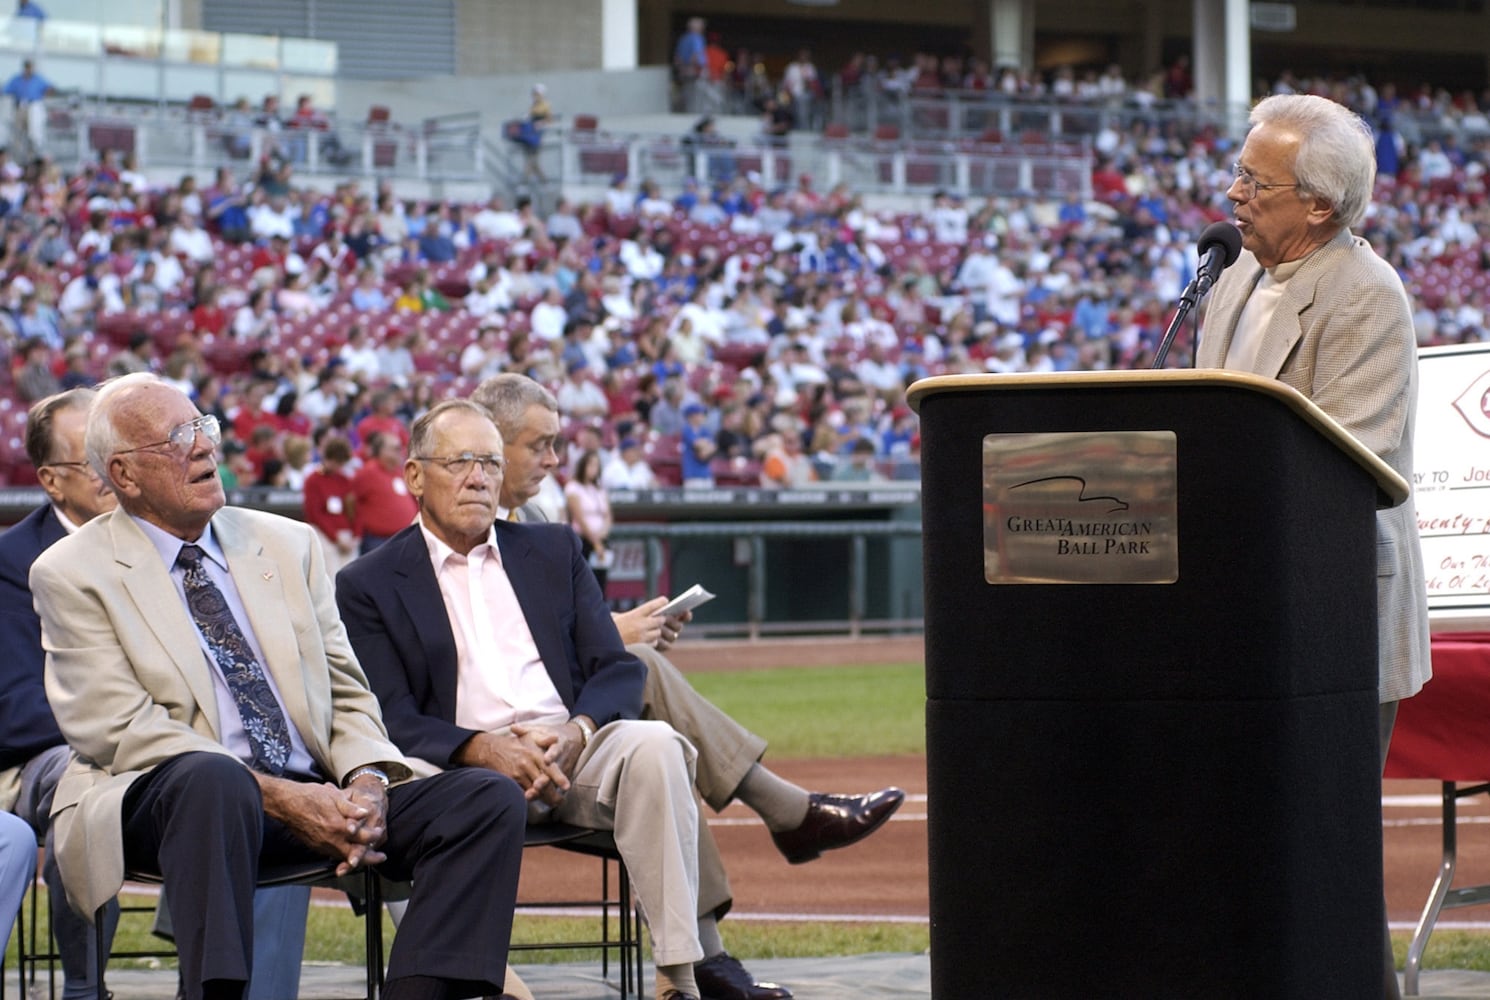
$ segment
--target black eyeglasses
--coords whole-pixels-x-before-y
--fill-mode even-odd
[[[462,479],[469,475],[475,466],[479,465],[486,476],[490,478],[500,475],[504,469],[505,461],[502,457],[490,454],[480,455],[469,452],[463,452],[458,455],[447,457],[425,456],[415,456],[416,460],[440,465],[455,478]]]
[[[1233,166],[1234,183],[1240,184],[1242,192],[1247,199],[1254,198],[1261,191],[1278,189],[1299,188],[1299,183],[1260,183],[1255,176],[1243,167],[1240,163],[1236,162]]]
[[[168,445],[174,448],[182,455],[189,455],[199,434],[208,438],[214,448],[221,443],[221,428],[217,417],[208,414],[177,425],[171,429],[167,439],[127,449],[120,450],[115,454],[123,454],[159,448]]]

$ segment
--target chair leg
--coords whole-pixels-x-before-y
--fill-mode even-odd
[[[601,907],[601,931],[602,981],[607,980],[610,949],[609,944],[609,915],[610,911],[609,888],[609,859],[601,857],[602,878]],[[622,958],[622,993],[621,1000],[627,1000],[626,993],[624,963],[624,952]],[[622,927],[624,940],[624,923]],[[623,864],[618,860],[618,865]]]
[[[643,985],[641,931],[641,922],[635,910],[630,879],[624,861],[618,859],[618,899],[621,912],[620,923],[623,967],[622,978],[622,999],[626,998],[628,981],[633,982],[637,998],[641,1000]]]
[[[18,995],[22,1000],[26,998],[25,973],[26,940],[25,936],[26,922],[25,914],[26,904],[24,898],[17,912],[15,934],[18,974],[17,979]],[[4,954],[0,954],[0,1000],[5,1000],[6,991],[5,984],[6,972]],[[30,891],[35,892],[34,879]]]
[[[367,978],[367,1000],[378,1000],[384,984],[384,973],[382,931],[382,909],[381,889],[378,875],[370,869],[365,869],[364,878],[366,902],[365,924],[365,939]]]
[[[97,1000],[108,1000],[108,995],[104,983],[107,958],[105,935],[106,905],[98,908],[95,912],[94,930],[95,938],[95,972],[96,994]]]

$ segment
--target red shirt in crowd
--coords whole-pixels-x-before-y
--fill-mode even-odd
[[[392,536],[413,522],[418,510],[417,503],[406,487],[401,470],[390,471],[375,461],[367,461],[356,473],[351,482],[351,493],[354,503],[354,523],[357,536],[373,535],[380,537]]]
[[[226,327],[228,319],[226,312],[220,307],[215,305],[202,304],[195,307],[191,314],[193,327],[199,332],[206,332],[214,334],[221,334]]]
[[[372,413],[358,421],[355,428],[356,437],[365,444],[375,432],[386,436],[390,435],[398,439],[406,450],[409,442],[409,428],[396,416]]]
[[[351,510],[353,503],[350,498],[353,486],[352,480],[342,471],[331,472],[323,468],[317,468],[306,477],[303,486],[304,519],[327,538],[335,541],[341,531],[354,531],[354,522]]]

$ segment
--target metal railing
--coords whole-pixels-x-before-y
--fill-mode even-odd
[[[743,539],[749,551],[744,621],[689,625],[690,633],[706,637],[741,636],[754,640],[770,635],[844,633],[856,638],[866,633],[919,633],[924,627],[923,617],[868,617],[869,544],[872,539],[920,539],[920,521],[822,521],[752,522],[615,523],[611,535],[613,541],[636,539],[644,542],[646,593],[660,593],[666,559],[664,544],[679,539]],[[767,540],[784,538],[841,539],[846,543],[847,613],[843,619],[800,621],[772,620],[769,603]]]
[[[866,195],[923,195],[942,188],[965,196],[1089,194],[1092,154],[1087,139],[1040,144],[933,141],[908,142],[795,135],[786,144],[759,138],[694,148],[673,136],[655,133],[605,132],[567,128],[546,131],[535,161],[548,185],[605,187],[617,173],[674,186],[690,176],[703,183],[756,174],[765,186],[791,184],[802,172],[811,174],[823,190],[841,182]],[[524,176],[525,152],[517,144],[483,130],[476,114],[443,116],[407,126],[389,122],[334,122],[327,130],[237,128],[222,117],[174,108],[58,104],[48,115],[47,152],[64,164],[92,160],[103,150],[133,153],[145,168],[206,172],[221,166],[251,168],[272,152],[288,157],[301,177],[349,176],[481,184],[508,193],[540,186]]]
[[[98,4],[98,21],[0,16],[0,62],[17,66],[22,58],[35,58],[38,71],[58,90],[75,94],[85,100],[133,100],[162,106],[196,93],[224,105],[243,95],[277,95],[288,104],[299,93],[310,93],[318,107],[334,105],[340,51],[336,42],[274,35],[257,35],[177,29],[128,22],[131,12],[120,4]]]
[[[385,176],[432,181],[491,182],[490,162],[483,146],[479,117],[474,114],[430,118],[413,127],[385,121],[331,122],[326,129],[270,129],[238,125],[214,113],[197,113],[183,108],[119,105],[100,106],[52,102],[47,118],[46,151],[60,163],[78,163],[96,158],[103,151],[132,152],[143,166],[206,172],[221,166],[248,168],[257,166],[268,154],[288,158],[300,176]]]
[[[873,133],[880,128],[891,125],[905,138],[962,141],[995,136],[1012,142],[1034,135],[1042,141],[1078,141],[1084,137],[1089,140],[1108,127],[1125,133],[1139,122],[1191,134],[1211,127],[1228,133],[1245,127],[1247,108],[1243,105],[1202,104],[1191,100],[1145,100],[1132,95],[1095,100],[1062,100],[1008,95],[996,91],[947,89],[898,93],[864,85],[846,86],[835,76],[829,94],[829,120],[846,126],[851,132]]]

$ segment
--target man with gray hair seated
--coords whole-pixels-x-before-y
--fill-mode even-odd
[[[89,914],[116,895],[127,869],[161,874],[176,925],[193,931],[177,939],[186,998],[243,998],[253,965],[252,897],[262,867],[324,860],[339,876],[373,864],[390,880],[412,882],[409,910],[389,958],[387,1000],[436,1000],[501,993],[523,841],[524,798],[514,781],[488,771],[452,772],[413,782],[405,759],[388,739],[377,704],[336,613],[321,548],[309,526],[267,513],[227,507],[215,457],[222,429],[179,389],[150,373],[113,380],[98,393],[84,433],[89,464],[118,498],[118,507],[45,550],[32,565],[30,580],[47,652],[45,674],[48,701],[76,757],[57,786],[52,815],[57,861],[70,903]]]
[[[627,651],[646,667],[641,718],[667,722],[697,749],[695,789],[716,812],[738,798],[762,818],[778,849],[792,865],[812,861],[826,851],[849,846],[874,832],[899,809],[905,794],[896,786],[861,795],[809,792],[780,777],[761,763],[767,744],[700,695],[664,653],[678,637],[688,618],[662,618],[655,613],[666,604],[666,597],[656,597],[631,611],[611,615]],[[557,398],[543,386],[525,375],[506,373],[483,380],[471,398],[491,412],[502,435],[505,466],[498,511],[499,519],[527,522],[544,520],[529,502],[559,462],[555,447],[562,429]],[[715,1000],[779,1000],[792,994],[773,984],[760,984],[725,949],[716,922],[728,912],[732,901],[728,878],[707,823],[699,823],[699,915],[705,958],[694,967],[703,997]]]
[[[36,402],[28,413],[25,437],[26,450],[48,501],[0,535],[0,647],[8,651],[0,666],[0,803],[30,824],[32,854],[38,835],[48,843],[42,874],[48,887],[52,930],[63,967],[63,1000],[88,1000],[96,995],[93,929],[67,903],[51,840],[50,812],[56,787],[72,756],[45,698],[40,618],[34,608],[28,577],[31,565],[42,552],[116,505],[115,496],[86,463],[84,431],[95,391],[76,388]],[[309,895],[308,887],[289,886],[262,890],[254,894],[255,947],[253,984],[248,1000],[273,1000],[297,994]],[[164,935],[169,931],[168,908],[157,905],[157,930]],[[111,903],[107,912],[106,947],[112,935],[118,905]]]

